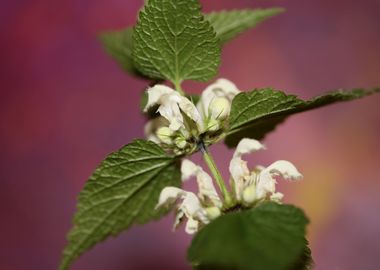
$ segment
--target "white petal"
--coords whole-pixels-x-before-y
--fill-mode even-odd
[[[298,180],[302,179],[302,175],[291,162],[283,160],[280,160],[275,162],[266,168],[263,172],[267,172],[273,175],[280,175],[285,179]]]
[[[199,192],[199,196],[202,201],[207,201],[208,198],[215,206],[220,207],[223,205],[216,190],[213,183],[212,179],[209,174],[204,171],[202,167],[198,166],[188,159],[183,159],[181,167],[182,181],[186,181],[188,179],[193,176],[197,176],[197,181]]]
[[[238,201],[240,201],[241,200],[243,191],[246,186],[246,182],[249,177],[250,177],[250,173],[248,168],[247,166],[247,162],[238,157],[232,159],[229,166],[229,170],[232,178],[234,182],[235,194]]]
[[[198,172],[197,176],[197,180],[199,191],[199,196],[203,201],[207,201],[208,198],[214,205],[215,206],[220,208],[222,207],[222,203],[216,190],[213,183],[212,178],[202,169]]]
[[[175,220],[173,226],[173,232],[176,228],[177,230],[177,228],[181,223],[183,221],[184,213],[183,211],[177,211],[175,218]]]
[[[220,78],[213,84],[214,90],[215,91],[219,91],[223,92],[223,95],[231,99],[240,92],[239,90],[234,83],[224,78]]]
[[[278,192],[275,193],[270,196],[270,198],[271,200],[277,202],[281,202],[282,198],[283,200],[284,195],[282,193]]]
[[[181,97],[179,104],[179,106],[184,113],[191,119],[198,124],[199,127],[202,127],[203,124],[201,115],[195,106],[190,100],[185,97]]]
[[[169,127],[172,131],[176,131],[182,127],[184,127],[183,121],[183,117],[181,113],[177,103],[169,98],[165,98],[163,101],[162,105],[160,105],[157,111],[159,112],[161,116],[162,116],[168,120],[170,124]]]
[[[149,140],[154,142],[158,144],[161,142],[159,138],[156,135],[154,131],[155,130],[153,126],[154,126],[154,124],[153,120],[149,120],[145,125],[144,127],[144,131],[145,137]]]
[[[265,146],[260,143],[259,141],[252,139],[247,138],[243,138],[238,144],[233,157],[240,157],[245,154],[251,153],[256,151],[265,149]]]
[[[211,113],[212,119],[215,119],[222,120],[228,117],[228,116],[230,112],[231,105],[228,99],[224,97],[218,97],[214,99],[213,99],[211,103],[210,104],[209,110]]]
[[[169,206],[174,204],[176,200],[182,197],[186,196],[187,192],[181,189],[174,187],[166,187],[161,191],[158,204],[156,205],[156,209],[161,207],[165,205],[165,206]]]
[[[256,185],[256,195],[258,200],[267,198],[270,194],[274,193],[275,191],[276,180],[274,179],[270,173],[265,172],[261,172],[258,176],[258,179]]]
[[[144,133],[147,139],[152,141],[158,144],[161,142],[159,138],[156,136],[156,132],[159,128],[164,126],[168,126],[169,124],[167,120],[161,116],[159,116],[147,122],[144,127]]]
[[[195,218],[202,222],[206,224],[210,221],[207,217],[207,214],[205,210],[202,206],[198,198],[194,193],[190,192],[186,192],[186,194],[183,201],[179,207],[179,209],[183,211],[185,214],[187,218]]]
[[[186,233],[191,234],[193,234],[197,232],[198,230],[199,225],[199,221],[196,220],[192,218],[188,218],[188,221],[187,221],[185,229]]]
[[[144,109],[144,111],[146,111],[152,106],[156,104],[160,104],[160,99],[165,95],[169,95],[177,93],[178,94],[176,91],[169,87],[164,85],[158,84],[157,84],[152,87],[148,88],[147,93],[148,91],[148,101]]]
[[[196,175],[198,171],[198,166],[191,161],[187,159],[183,159],[181,166],[181,169],[182,181],[186,181],[187,180],[191,177]]]
[[[216,98],[218,97],[222,97],[226,98],[230,103],[236,94],[237,95],[240,91],[237,88],[235,84],[234,84],[230,81],[226,79],[220,78],[222,79],[219,79],[214,83],[210,85],[203,91],[199,102],[197,105],[197,107],[204,117],[208,117],[208,108],[210,107],[210,103]]]

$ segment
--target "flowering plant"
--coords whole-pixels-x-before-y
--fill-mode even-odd
[[[225,11],[202,14],[198,0],[148,0],[141,11],[136,26],[120,31],[103,34],[102,39],[107,51],[131,74],[151,81],[151,86],[147,88],[143,111],[148,119],[145,129],[146,139],[137,139],[107,156],[94,172],[80,193],[77,209],[60,266],[61,270],[68,269],[73,261],[96,244],[127,229],[132,225],[145,223],[161,217],[171,210],[175,211],[174,229],[186,220],[185,231],[194,237],[188,252],[188,259],[194,269],[256,269],[285,270],[311,269],[313,265],[310,248],[306,239],[306,227],[308,220],[302,210],[292,205],[282,204],[283,194],[275,190],[278,178],[294,181],[302,179],[302,175],[290,161],[279,160],[266,167],[262,166],[249,167],[243,156],[266,148],[260,141],[291,115],[338,102],[352,100],[380,92],[379,88],[369,89],[338,90],[307,100],[270,88],[265,88],[243,91],[228,79],[219,79],[210,85],[199,95],[189,96],[181,86],[184,80],[209,81],[217,75],[221,50],[224,44],[242,32],[283,11],[279,8]],[[210,151],[210,146],[223,141],[228,147],[236,148],[229,165],[230,179],[225,182]],[[183,182],[195,177],[199,188],[197,194],[181,188]],[[206,170],[188,159],[196,152],[201,153],[211,175]]]

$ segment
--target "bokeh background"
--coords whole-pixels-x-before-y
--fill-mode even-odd
[[[0,5],[0,192],[0,270],[35,269],[40,270],[56,269],[75,207],[75,199],[90,174],[105,155],[136,138],[143,136],[144,119],[139,112],[139,98],[146,83],[124,73],[113,60],[106,55],[97,39],[97,33],[134,24],[137,12],[143,2],[135,0],[1,0]],[[286,201],[303,207],[311,220],[309,236],[318,270],[378,269],[380,262],[380,195],[380,95],[348,103],[341,104],[294,116],[264,140],[269,150],[249,157],[250,165],[259,164],[267,165],[277,159],[286,159],[295,163],[306,177],[301,183],[280,183],[279,189],[286,194]],[[233,81],[242,89],[271,86],[308,98],[328,90],[340,88],[380,86],[380,0],[323,0],[315,1],[293,0],[262,1],[238,0],[203,0],[204,11],[238,8],[279,6],[287,8],[287,12],[246,33],[227,45],[223,52],[221,75]],[[173,216],[169,216],[161,221],[132,229],[116,239],[110,239],[80,258],[71,269],[99,270],[190,269],[185,260],[186,249],[191,239],[181,229],[175,233],[171,232]],[[225,175],[232,152],[221,145],[212,148]],[[194,93],[200,93],[204,84],[188,84],[184,87]]]

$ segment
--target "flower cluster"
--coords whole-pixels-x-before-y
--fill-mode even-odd
[[[178,226],[184,218],[187,218],[185,231],[190,234],[197,232],[199,228],[203,226],[223,213],[240,208],[249,208],[253,207],[259,203],[268,200],[280,203],[283,196],[281,192],[276,192],[276,177],[280,176],[285,179],[292,180],[300,180],[302,176],[293,164],[284,160],[280,160],[273,163],[267,167],[258,166],[249,171],[247,162],[242,159],[242,156],[265,148],[260,142],[252,139],[242,139],[238,145],[230,163],[229,169],[231,176],[231,188],[232,204],[226,204],[219,196],[214,186],[212,178],[199,166],[188,160],[183,160],[181,169],[183,182],[195,175],[199,190],[197,195],[193,193],[174,187],[167,187],[162,190],[157,207],[161,207],[165,206],[169,207],[175,205],[178,200],[180,201],[176,208],[177,213],[175,220],[174,229]]]
[[[174,150],[177,154],[193,152],[196,148],[197,139],[202,135],[202,139],[207,143],[208,139],[216,137],[223,128],[230,111],[231,103],[234,96],[240,92],[233,83],[225,79],[218,79],[215,83],[208,86],[202,93],[199,100],[196,105],[190,100],[176,91],[165,85],[158,84],[148,89],[148,101],[145,108],[145,112],[152,107],[158,105],[157,111],[160,116],[148,122],[145,128],[145,132],[148,139]]]

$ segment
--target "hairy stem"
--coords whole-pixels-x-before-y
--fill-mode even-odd
[[[218,169],[214,160],[212,156],[203,143],[200,144],[200,149],[203,154],[203,157],[213,176],[216,181],[219,188],[223,196],[224,201],[226,206],[229,207],[232,203],[232,199],[219,170]]]

